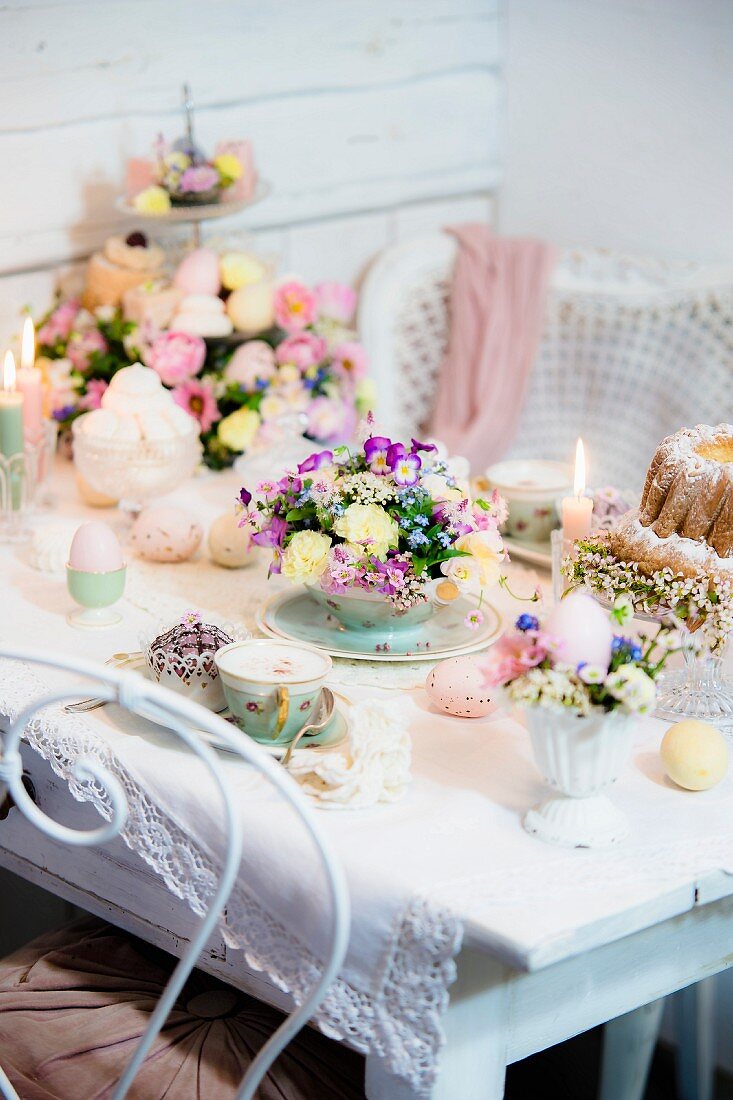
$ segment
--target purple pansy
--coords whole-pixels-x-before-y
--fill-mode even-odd
[[[298,473],[301,474],[319,470],[324,466],[331,465],[333,461],[333,452],[329,450],[323,450],[323,451],[311,454],[298,466]]]
[[[247,508],[252,500],[252,495],[244,486],[240,491],[237,499],[239,504],[241,504],[243,508]]]
[[[419,473],[422,463],[418,454],[414,452],[407,454],[395,454],[390,463],[393,477],[396,484],[405,487],[415,485],[419,479]]]
[[[284,518],[278,515],[273,515],[268,524],[252,536],[252,542],[259,546],[278,548],[282,546],[283,541],[287,528],[287,524]]]
[[[365,457],[371,471],[376,474],[383,475],[389,472],[389,466],[387,457],[391,445],[391,441],[388,437],[376,436],[372,436],[364,442],[364,449]]]
[[[417,452],[422,451],[426,453],[437,453],[438,447],[433,443],[425,443],[412,438],[411,440],[413,452]]]

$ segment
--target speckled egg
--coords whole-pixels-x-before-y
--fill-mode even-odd
[[[707,790],[719,783],[727,772],[729,757],[729,749],[724,737],[714,726],[699,720],[687,719],[676,723],[667,730],[660,748],[660,757],[666,773],[677,785],[691,791]]]
[[[160,562],[181,562],[190,559],[200,545],[203,535],[202,527],[187,511],[173,507],[159,506],[147,509],[140,513],[133,526],[131,533],[131,541],[137,553],[145,560]]]
[[[476,659],[468,656],[446,659],[433,668],[426,679],[426,691],[431,702],[436,708],[456,716],[470,718],[484,717],[496,709],[496,704],[491,701],[488,690],[483,683],[483,674]]]
[[[191,252],[181,261],[174,275],[173,285],[185,295],[218,295],[221,286],[218,255],[212,249],[200,248]]]
[[[211,525],[208,535],[208,545],[211,558],[216,564],[228,568],[240,568],[252,564],[256,556],[249,528],[239,528],[237,517],[231,510],[220,515]]]

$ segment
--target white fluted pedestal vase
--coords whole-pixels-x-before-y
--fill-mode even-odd
[[[603,848],[618,842],[628,835],[629,825],[626,815],[616,807],[605,792],[616,780],[626,765],[630,752],[635,717],[619,710],[580,718],[573,713],[542,707],[525,708],[529,732],[536,763],[545,780],[557,793],[530,810],[524,818],[524,827],[530,833],[547,842],[568,847]]]

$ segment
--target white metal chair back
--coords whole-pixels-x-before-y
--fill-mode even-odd
[[[279,1026],[253,1060],[237,1092],[237,1100],[250,1100],[277,1056],[313,1015],[338,973],[346,953],[350,924],[350,905],[345,876],[302,793],[280,765],[220,717],[205,708],[139,676],[80,661],[29,652],[0,650],[0,658],[36,663],[82,675],[96,683],[96,695],[172,730],[204,763],[212,775],[223,803],[226,844],[220,879],[207,912],[165,988],[137,1048],[115,1090],[112,1100],[123,1100],[211,934],[234,885],[242,856],[241,826],[231,792],[215,752],[200,736],[201,729],[225,744],[267,779],[296,813],[313,842],[325,875],[331,907],[330,949],[320,977],[305,1000]],[[55,840],[75,846],[90,846],[105,843],[117,836],[125,825],[128,809],[124,790],[114,775],[92,757],[78,762],[75,769],[76,779],[96,782],[107,793],[110,811],[109,822],[94,830],[80,831],[57,824],[35,805],[24,788],[19,747],[24,730],[36,712],[47,706],[79,698],[78,686],[53,692],[35,701],[18,715],[0,742],[0,803],[8,790],[18,808],[30,823]],[[20,1099],[0,1066],[0,1093],[8,1100]]]
[[[578,434],[584,437],[591,460],[590,483],[639,489],[657,441],[681,426],[730,419],[733,394],[733,264],[707,267],[690,263],[667,264],[596,249],[575,249],[562,252],[548,297],[543,335],[517,433],[506,457],[541,457],[570,461]],[[449,336],[449,294],[456,243],[452,236],[438,232],[417,237],[385,251],[370,269],[361,292],[359,328],[370,357],[379,395],[378,420],[386,432],[401,439],[424,431],[432,411],[438,374]]]

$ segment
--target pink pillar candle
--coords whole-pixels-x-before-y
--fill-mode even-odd
[[[26,441],[35,445],[41,441],[43,426],[43,397],[42,372],[34,367],[24,367],[17,371],[16,380],[16,388],[23,396],[23,411],[24,433]]]
[[[593,502],[591,498],[582,496],[564,498],[562,502],[562,520],[563,538],[567,541],[573,541],[586,538],[590,534],[592,520]]]

